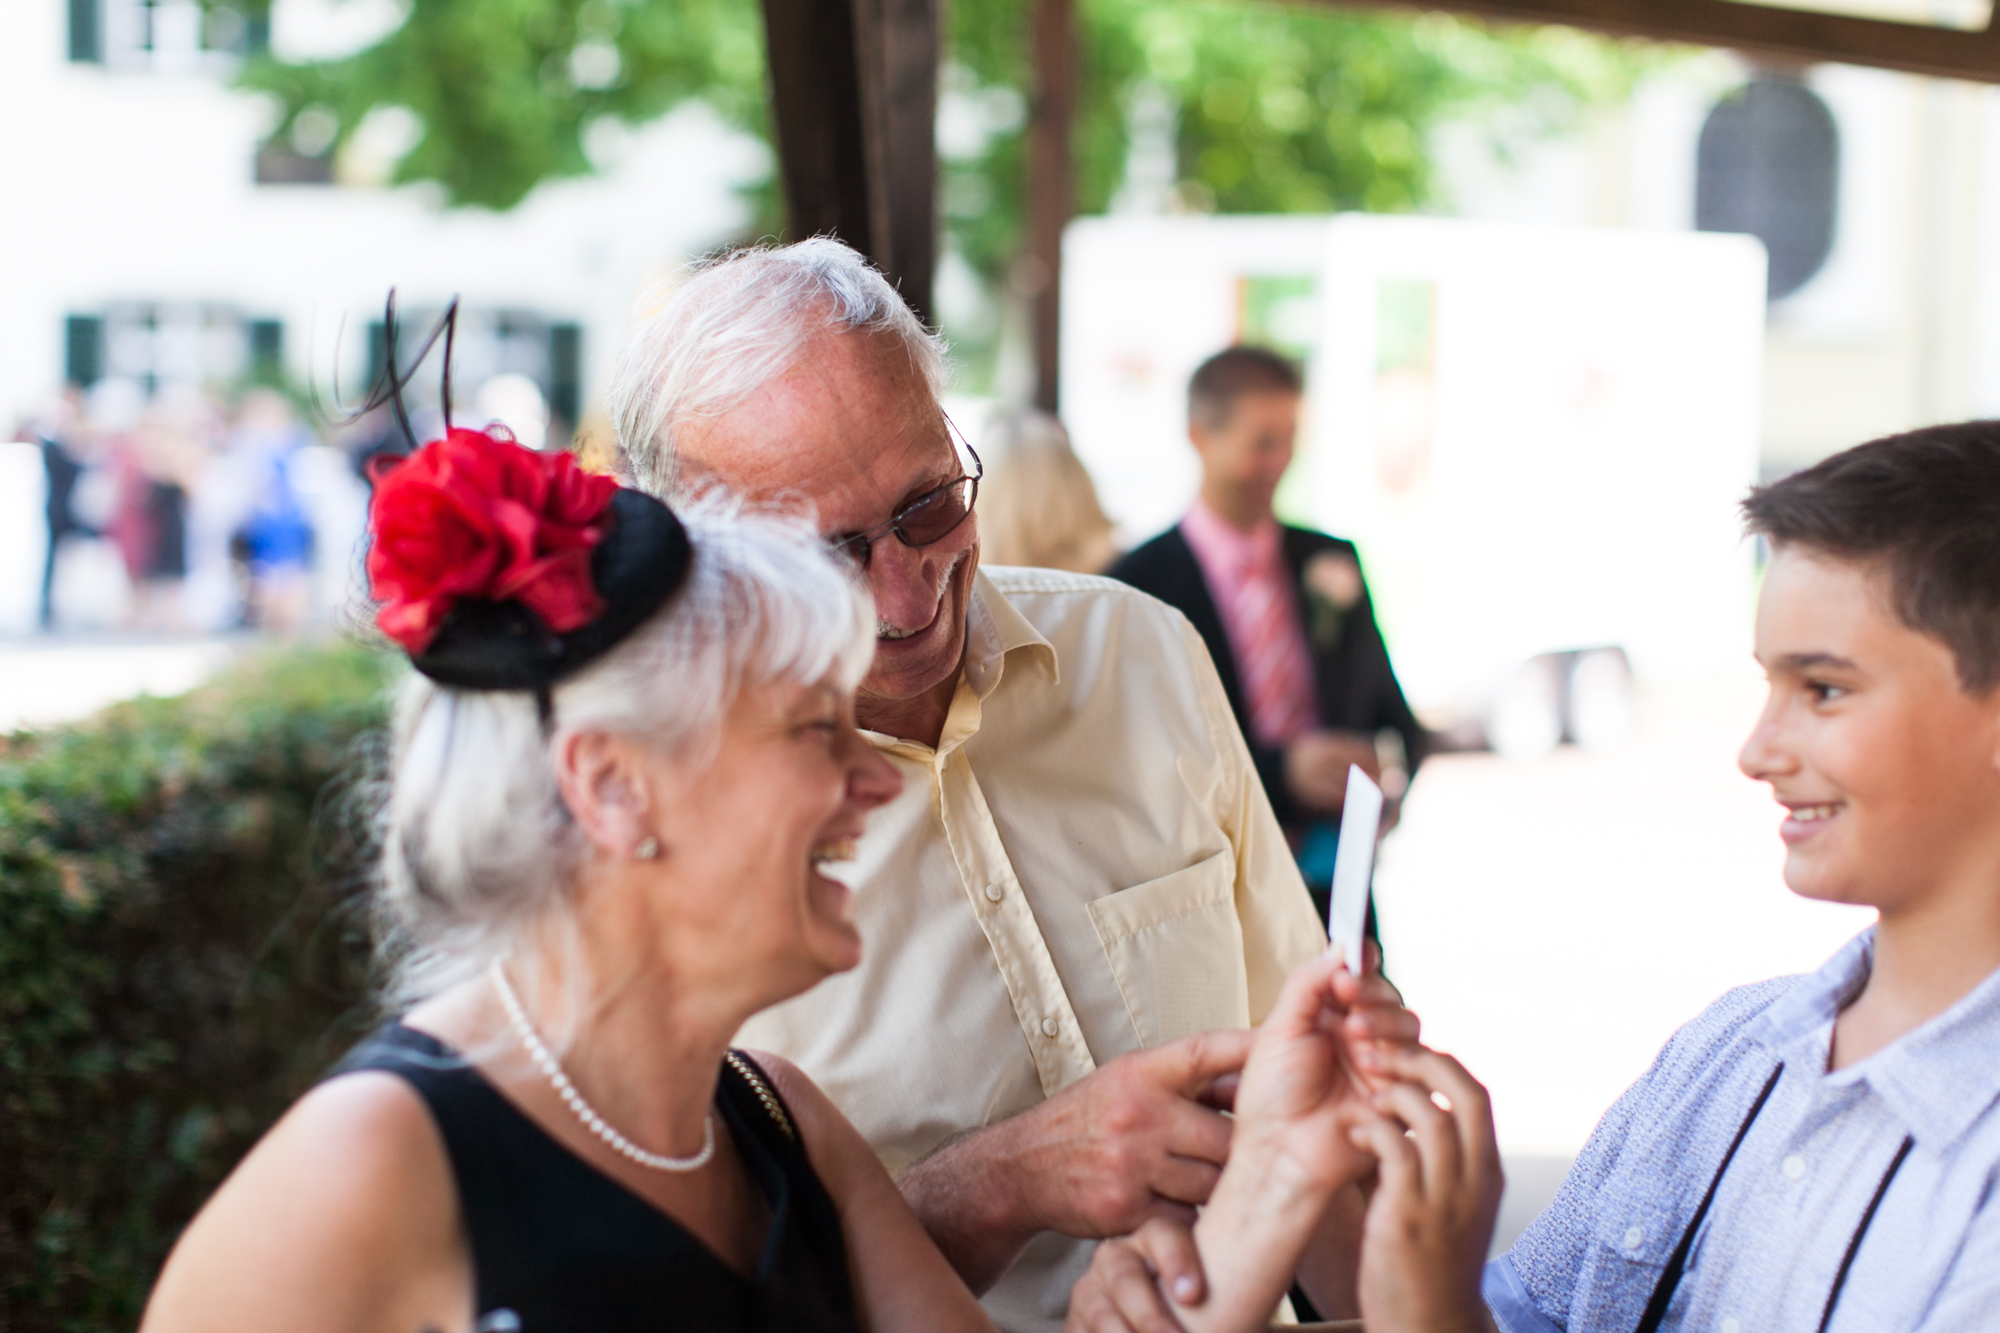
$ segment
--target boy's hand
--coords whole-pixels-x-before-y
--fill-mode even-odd
[[[1370,1099],[1376,1114],[1349,1130],[1351,1141],[1378,1159],[1378,1181],[1368,1209],[1361,1255],[1360,1302],[1370,1333],[1491,1333],[1493,1325],[1480,1293],[1480,1275],[1490,1242],[1504,1184],[1486,1091],[1454,1059],[1428,1050],[1385,1048],[1378,1054],[1379,1073],[1391,1080]],[[1440,1108],[1432,1094],[1442,1095],[1451,1109]]]
[[[1184,1333],[1164,1293],[1171,1290],[1175,1302],[1188,1307],[1199,1305],[1207,1292],[1192,1232],[1179,1222],[1155,1217],[1130,1236],[1100,1243],[1088,1271],[1072,1290],[1063,1333]]]

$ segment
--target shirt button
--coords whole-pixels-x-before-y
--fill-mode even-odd
[[[1045,1036],[1053,1038],[1059,1033],[1059,1024],[1053,1017],[1047,1017],[1041,1022],[1041,1030]]]
[[[1725,1317],[1720,1324],[1720,1333],[1741,1333],[1742,1326],[1738,1320],[1732,1317]]]
[[[1784,1159],[1781,1166],[1782,1172],[1789,1180],[1796,1181],[1801,1180],[1806,1172],[1806,1163],[1800,1155],[1791,1155]]]
[[[1642,1231],[1637,1227],[1631,1227],[1625,1234],[1623,1238],[1625,1249],[1630,1250],[1637,1250],[1641,1245],[1644,1239]]]
[[[1004,897],[1004,889],[997,883],[988,883],[984,889],[984,894],[988,900],[997,903]]]

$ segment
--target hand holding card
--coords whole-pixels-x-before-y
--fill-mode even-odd
[[[1364,962],[1363,943],[1378,831],[1384,802],[1383,790],[1357,766],[1350,766],[1342,812],[1329,909],[1328,932],[1331,952],[1340,957],[1357,977],[1362,974]]]

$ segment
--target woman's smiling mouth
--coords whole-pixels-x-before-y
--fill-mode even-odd
[[[813,847],[809,857],[810,863],[816,866],[853,860],[856,852],[856,838],[852,836],[824,840]]]

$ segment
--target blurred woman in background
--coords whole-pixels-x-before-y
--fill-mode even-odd
[[[1101,573],[1119,553],[1113,539],[1114,524],[1104,513],[1089,474],[1071,448],[1066,431],[1055,417],[1035,410],[1021,410],[997,416],[983,432],[979,454],[986,467],[979,492],[981,559],[984,564],[1046,567],[1087,574]]]

